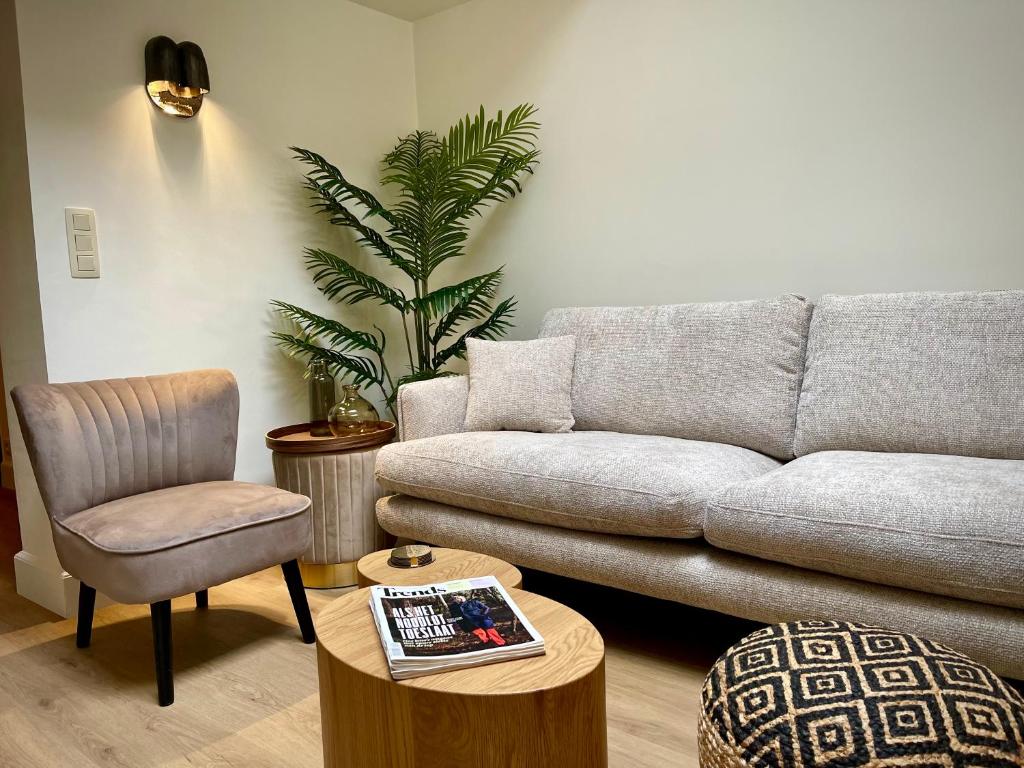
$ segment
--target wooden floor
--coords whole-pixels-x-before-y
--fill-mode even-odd
[[[218,766],[297,768],[322,765],[315,648],[301,644],[279,569],[269,570],[210,590],[210,611],[196,611],[190,598],[174,600],[175,704],[167,709],[156,706],[148,609],[144,606],[110,606],[98,610],[91,649],[74,648],[74,621],[61,619],[14,595],[8,557],[4,558],[0,581],[0,767],[113,766]],[[714,658],[753,625],[691,609],[527,572],[525,587],[552,596],[580,610],[598,626],[607,642],[607,690],[611,765],[635,768],[697,765],[695,731],[700,683]],[[308,590],[314,614],[340,592]]]

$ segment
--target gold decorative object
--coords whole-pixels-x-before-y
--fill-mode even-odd
[[[429,546],[421,544],[414,544],[412,545],[406,545],[394,548],[388,560],[388,565],[398,568],[412,568],[421,567],[430,564],[434,560],[433,555]]]

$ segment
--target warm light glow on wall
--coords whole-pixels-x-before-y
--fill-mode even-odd
[[[151,101],[165,113],[185,118],[194,116],[202,106],[203,96],[211,90],[205,57],[200,47],[192,42],[176,43],[168,37],[159,36],[148,40],[145,50],[146,88]]]

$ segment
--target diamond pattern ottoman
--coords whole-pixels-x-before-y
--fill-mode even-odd
[[[1024,699],[987,668],[948,648],[915,636],[879,628],[830,621],[804,621],[766,627],[744,638],[720,657],[704,681],[699,737],[700,765],[704,768],[846,768],[856,766],[909,766],[933,768],[969,766],[1024,767]]]

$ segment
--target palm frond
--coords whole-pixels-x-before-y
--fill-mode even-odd
[[[397,184],[401,186],[404,195],[422,182],[424,169],[428,163],[436,160],[441,148],[438,138],[432,131],[418,131],[400,139],[394,150],[386,154],[383,162],[384,174],[381,179],[382,185]]]
[[[465,303],[472,303],[480,298],[484,298],[488,292],[493,299],[494,290],[500,284],[502,268],[493,272],[470,278],[459,283],[445,286],[436,289],[419,298],[409,299],[409,306],[425,315],[429,319],[435,318]],[[485,295],[481,295],[481,289],[485,289]]]
[[[304,338],[310,341],[325,340],[333,347],[343,352],[355,350],[369,351],[379,355],[384,351],[377,337],[370,333],[352,329],[337,321],[319,315],[289,303],[275,300],[270,303],[278,313],[296,323],[304,333]]]
[[[431,342],[435,347],[459,325],[465,321],[485,318],[491,311],[490,304],[496,294],[501,282],[503,267],[493,272],[465,281],[460,285],[465,287],[459,300],[437,321],[431,336]]]
[[[349,304],[354,304],[367,300],[376,300],[383,305],[389,305],[401,311],[406,310],[406,295],[398,289],[393,289],[381,281],[354,267],[345,260],[324,250],[308,248],[306,252],[306,267],[313,273],[313,281],[322,292],[330,299]]]
[[[332,224],[349,228],[357,233],[356,242],[366,246],[411,277],[416,277],[420,272],[415,260],[404,257],[377,231],[363,222],[347,208],[320,190],[311,181],[309,188],[315,192],[317,199],[313,206],[328,215],[328,220]]]
[[[311,360],[319,360],[325,363],[333,375],[349,377],[356,385],[373,384],[382,386],[381,374],[376,364],[368,358],[346,354],[337,350],[325,348],[314,344],[310,339],[280,332],[275,332],[271,334],[278,344],[294,356],[302,355]]]
[[[477,115],[472,117],[468,114],[451,128],[448,134],[442,141],[442,150],[451,170],[452,179],[468,185],[485,183],[498,163],[507,156],[518,156],[534,150],[540,123],[530,119],[537,111],[531,103],[516,106],[504,119],[500,109],[493,119],[487,120],[482,105]]]
[[[355,200],[365,207],[370,215],[380,216],[394,226],[396,223],[389,211],[368,191],[348,181],[341,171],[318,153],[295,146],[289,148],[295,153],[295,159],[313,167],[306,175],[307,180],[318,189],[330,196],[342,205]]]
[[[422,249],[420,261],[420,271],[429,276],[434,272],[439,265],[450,259],[463,255],[465,243],[469,235],[469,228],[460,222],[443,222],[438,228],[442,232],[430,239],[428,246]]]
[[[479,208],[492,202],[498,202],[515,197],[523,190],[519,179],[522,173],[531,174],[540,152],[534,150],[520,155],[505,157],[497,164],[488,180],[479,187],[468,190],[463,194],[452,198],[444,213],[444,222],[455,223],[469,216],[480,214]]]
[[[435,354],[431,363],[433,368],[438,368],[444,365],[453,357],[464,358],[466,351],[466,339],[471,338],[477,338],[493,340],[505,335],[512,326],[511,317],[514,313],[516,302],[512,297],[501,302],[483,322],[462,334],[453,344]]]
[[[408,226],[402,215],[390,212],[368,191],[348,181],[339,169],[317,153],[298,147],[291,147],[297,159],[313,167],[305,176],[306,186],[312,193],[313,207],[326,214],[331,223],[353,229],[357,234],[357,242],[368,247],[397,267],[410,274],[416,272],[415,260],[404,257],[376,230],[353,213],[348,206],[354,201],[367,209],[367,216],[379,216],[389,224],[389,232],[402,233]]]

